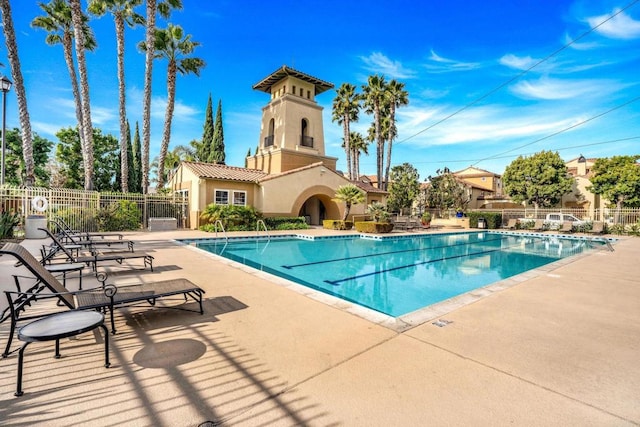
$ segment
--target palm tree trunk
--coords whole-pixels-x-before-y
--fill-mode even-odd
[[[171,133],[171,127],[174,108],[177,70],[177,65],[174,61],[170,61],[168,66],[167,77],[167,93],[168,93],[164,127],[160,153],[158,159],[158,167],[157,190],[164,188],[164,164],[168,149]]]
[[[142,153],[141,167],[142,175],[142,194],[148,193],[149,177],[149,160],[151,97],[152,85],[152,72],[155,49],[155,22],[157,7],[156,0],[146,0],[146,11],[147,19],[145,40],[146,44],[145,73],[144,93],[143,98],[143,130]]]
[[[126,105],[125,82],[124,59],[125,52],[124,33],[124,19],[121,13],[117,13],[115,17],[117,44],[117,57],[119,100],[120,132],[120,142],[121,190],[124,194],[128,192],[128,174],[127,139],[128,131],[126,117]]]
[[[62,43],[64,56],[70,77],[75,106],[76,119],[78,123],[78,132],[81,144],[81,150],[85,150],[85,142],[83,121],[81,99],[77,76],[75,70],[75,65],[73,59],[73,55],[72,51],[73,47],[73,39],[69,33],[65,32],[64,34]]]
[[[384,145],[384,140],[381,133],[381,125],[380,108],[379,103],[376,103],[374,110],[375,132],[376,139],[377,143],[376,151],[377,161],[377,188],[385,190],[386,186],[384,185],[382,173],[383,169]]]
[[[351,180],[353,179],[352,174],[352,168],[350,152],[351,154],[350,131],[350,127],[348,114],[345,114],[343,120],[343,138],[345,146],[348,179]]]
[[[392,145],[393,141],[395,138],[394,126],[395,118],[395,103],[391,102],[390,108],[389,123],[387,154],[385,172],[385,191],[388,187],[391,161]]]
[[[91,118],[89,88],[85,56],[84,36],[82,22],[82,13],[80,0],[68,0],[71,7],[77,60],[80,80],[83,124],[83,128],[85,139],[85,145],[83,149],[84,175],[84,186],[85,190],[93,190],[94,155],[93,144],[93,132]]]
[[[35,166],[33,156],[33,147],[32,136],[29,113],[27,106],[26,93],[23,80],[19,58],[17,45],[9,0],[0,0],[0,8],[2,12],[2,21],[8,58],[10,63],[14,87],[16,95],[19,113],[19,118],[21,130],[23,155],[25,166],[25,185],[29,187],[35,185]]]

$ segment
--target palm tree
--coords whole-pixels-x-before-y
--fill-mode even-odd
[[[368,143],[360,133],[352,131],[350,134],[350,141],[353,161],[354,167],[354,179],[359,179],[360,175],[359,161],[361,153],[368,155]]]
[[[381,111],[385,96],[387,85],[383,76],[373,75],[375,76],[369,76],[367,84],[362,86],[365,107],[368,114],[373,113],[375,130],[377,176],[378,188],[384,189],[382,171],[383,173],[384,143],[385,142],[381,130]]]
[[[397,107],[407,105],[409,101],[408,98],[408,92],[404,90],[405,84],[392,79],[387,86],[386,96],[386,100],[389,107],[389,127],[387,152],[386,161],[384,188],[386,190],[388,186],[391,160],[392,145],[397,133],[397,130],[395,124],[395,112]]]
[[[349,140],[350,136],[350,123],[358,120],[361,97],[356,93],[356,89],[354,85],[348,83],[344,83],[336,90],[337,94],[333,101],[333,109],[332,120],[343,126],[343,134],[344,146],[346,154],[346,158],[348,175],[349,180],[354,180],[354,169],[351,157],[351,145]]]
[[[73,56],[73,46],[74,30],[72,21],[71,10],[66,0],[53,0],[48,4],[40,4],[41,9],[45,12],[45,15],[37,17],[30,23],[32,27],[43,29],[49,33],[45,38],[45,42],[49,45],[61,44],[63,48],[63,54],[70,78],[72,91],[74,98],[76,116],[81,143],[81,147],[84,147],[85,143],[82,113],[82,105],[80,91]],[[96,44],[95,39],[90,28],[87,23],[88,18],[83,15],[84,24],[83,29],[85,49],[91,51],[95,50]]]
[[[0,0],[0,9],[2,13],[2,21],[8,57],[12,72],[12,77],[16,95],[19,113],[19,118],[21,130],[23,155],[25,166],[25,184],[28,186],[33,186],[35,182],[35,166],[33,154],[33,144],[29,113],[27,106],[26,93],[19,60],[18,49],[9,0]]]
[[[144,18],[133,10],[142,3],[142,0],[90,0],[88,11],[97,16],[102,16],[108,11],[113,15],[115,23],[116,33],[118,86],[119,92],[120,144],[121,188],[122,192],[128,192],[128,173],[127,142],[128,128],[127,128],[124,63],[125,47],[125,41],[124,36],[125,24],[131,27],[144,23]]]
[[[205,66],[205,62],[200,58],[189,56],[200,43],[191,40],[191,35],[185,35],[182,28],[177,25],[168,24],[167,29],[157,29],[155,40],[155,56],[158,58],[164,58],[168,61],[167,74],[167,105],[165,115],[165,119],[162,142],[158,162],[158,177],[157,188],[162,189],[164,185],[164,160],[166,156],[170,139],[171,127],[175,102],[176,78],[178,73],[184,75],[192,73],[198,76],[201,68]],[[141,48],[146,48],[143,44]]]
[[[346,207],[344,216],[343,221],[346,221],[352,205],[364,202],[365,198],[363,191],[353,184],[347,184],[339,187],[336,191],[334,200],[337,201],[344,202]]]
[[[172,150],[167,152],[164,162],[163,172],[163,181],[166,181],[169,177],[169,172],[175,169],[183,161],[195,161],[196,154],[193,148],[182,145],[178,145]],[[150,165],[150,169],[157,174],[159,170],[159,158],[155,157]],[[158,180],[156,177],[156,183]]]
[[[143,102],[143,130],[142,153],[142,191],[144,195],[148,192],[149,174],[149,156],[150,134],[151,99],[152,85],[152,75],[153,61],[155,57],[155,29],[156,15],[159,12],[162,17],[168,18],[172,9],[182,9],[182,0],[164,0],[159,3],[155,0],[146,0],[146,34],[144,43],[146,55],[145,62],[145,76]]]
[[[69,4],[71,8],[71,14],[74,31],[75,47],[80,81],[82,114],[83,125],[82,130],[84,134],[84,145],[82,146],[84,169],[84,186],[85,190],[93,190],[94,160],[93,137],[93,132],[90,107],[90,102],[88,76],[86,65],[85,52],[84,28],[86,21],[81,9],[80,0],[69,0]]]

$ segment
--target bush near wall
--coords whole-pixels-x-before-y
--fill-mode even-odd
[[[303,215],[299,217],[265,217],[264,220],[265,224],[269,230],[285,230],[308,229],[309,227]]]
[[[355,227],[356,231],[364,233],[388,233],[393,230],[394,224],[390,223],[385,223],[369,221],[359,221],[355,223]]]
[[[471,211],[466,214],[469,218],[469,226],[473,228],[478,228],[478,219],[483,217],[486,221],[488,229],[497,229],[501,227],[502,223],[502,213],[498,212],[489,212]]]
[[[323,220],[323,228],[325,229],[342,230],[351,230],[353,226],[353,222],[349,221],[337,220]]]

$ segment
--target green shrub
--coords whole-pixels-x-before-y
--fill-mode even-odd
[[[17,213],[5,212],[0,212],[0,239],[8,238],[12,238],[13,236],[14,227],[20,223],[21,216]]]
[[[355,227],[356,231],[364,233],[388,233],[393,230],[394,224],[385,222],[363,221],[355,222]]]
[[[264,218],[264,222],[268,229],[282,230],[293,229],[305,229],[309,228],[307,224],[304,215],[299,217],[268,217]]]
[[[140,223],[141,213],[136,203],[131,201],[121,200],[116,203],[113,203],[107,207],[99,209],[96,215],[99,231],[115,231],[136,230],[140,228]]]
[[[98,224],[96,211],[93,209],[85,208],[64,208],[56,211],[55,216],[59,217],[72,229],[93,232],[98,231]]]
[[[325,229],[342,230],[351,230],[353,226],[353,222],[349,221],[335,220],[323,220],[323,228]]]
[[[467,213],[469,220],[469,226],[473,228],[477,228],[479,218],[484,218],[486,221],[488,229],[497,229],[501,227],[502,223],[502,214],[499,212],[493,212],[489,211],[485,212],[479,211],[471,211]]]
[[[252,207],[228,205],[219,205],[212,203],[207,206],[200,217],[211,224],[215,224],[218,220],[222,222],[223,226],[226,231],[244,231],[255,230],[255,225],[257,221],[263,215]]]

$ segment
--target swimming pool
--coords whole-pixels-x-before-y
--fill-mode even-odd
[[[472,232],[377,238],[358,236],[302,238],[295,236],[266,239],[205,239],[181,240],[199,248],[232,260],[394,317],[402,316],[422,308],[561,259],[604,245],[603,241],[545,236],[509,234],[494,232]]]

